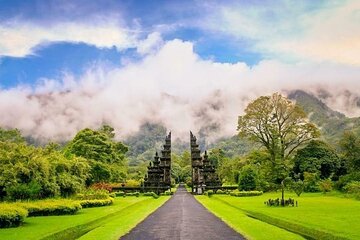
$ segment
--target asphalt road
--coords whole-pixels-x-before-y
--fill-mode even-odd
[[[120,238],[122,240],[156,240],[160,239],[173,240],[213,240],[222,239],[226,240],[239,239],[246,239],[231,228],[201,205],[190,193],[188,193],[184,187],[180,186],[172,198],[143,221],[126,235]]]

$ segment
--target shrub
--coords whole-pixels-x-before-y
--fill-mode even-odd
[[[37,182],[33,181],[28,184],[17,184],[7,188],[7,194],[10,200],[17,200],[34,199],[38,198],[40,194],[41,188],[41,187]]]
[[[140,193],[138,192],[132,192],[124,194],[127,196],[134,196],[139,197],[140,195]]]
[[[324,179],[326,180],[321,180],[319,183],[319,187],[322,192],[324,193],[332,191],[332,181],[329,179]]]
[[[166,190],[164,193],[164,195],[169,196],[169,195],[173,195],[173,191],[172,193],[171,190]]]
[[[230,192],[231,197],[232,196],[238,197],[242,197],[259,196],[263,194],[263,192],[261,191],[240,191],[236,190],[232,192]]]
[[[156,199],[160,197],[154,192],[146,192],[142,195],[145,196],[151,196]]]
[[[27,202],[19,202],[15,204],[28,210],[29,216],[42,216],[63,215],[70,215],[74,214],[79,210],[82,208],[80,204],[78,202],[69,200],[43,200],[45,201]]]
[[[304,191],[307,192],[318,192],[319,190],[318,181],[318,177],[316,173],[314,173],[304,172]]]
[[[119,192],[115,192],[115,196],[118,197],[124,197],[126,195],[125,192],[121,191],[117,191]]]
[[[267,206],[283,206],[281,205],[281,201],[278,197],[277,199],[270,199],[264,202]],[[293,200],[295,199],[290,198],[289,199],[285,199],[284,204],[284,206],[290,206],[294,207],[295,205],[297,208],[298,204],[297,201]]]
[[[256,185],[257,175],[255,170],[250,166],[245,166],[241,171],[239,177],[239,190],[250,191],[250,190],[254,190],[256,189]]]
[[[357,194],[360,193],[360,181],[352,181],[348,183],[347,183],[344,188],[343,188],[345,192],[353,194]]]
[[[345,190],[344,187],[349,183],[353,181],[359,181],[360,183],[360,172],[352,172],[352,173],[342,176],[339,179],[336,183],[336,188],[339,190]]]
[[[204,193],[209,197],[211,197],[214,193],[214,191],[213,190],[209,190]]]
[[[106,199],[99,199],[83,200],[79,201],[80,205],[84,208],[99,207],[103,206],[107,206],[113,204],[114,199],[110,197]]]
[[[80,200],[88,200],[103,199],[107,199],[109,198],[109,194],[107,190],[103,189],[97,189],[99,190],[92,189],[90,189],[82,193],[78,194],[75,195],[75,199]]]
[[[300,180],[296,181],[291,184],[291,189],[298,195],[296,196],[300,196],[304,189],[304,182]]]
[[[134,180],[135,179],[130,179],[126,181],[125,186],[126,187],[140,187],[141,184],[140,181]]]
[[[227,192],[220,189],[216,191],[216,194],[227,194]]]
[[[91,188],[95,190],[106,190],[108,193],[112,191],[112,185],[108,183],[100,182],[98,183],[94,183],[96,184],[91,185]]]
[[[27,210],[19,206],[15,206],[11,204],[0,204],[0,228],[16,227],[20,225],[24,220],[28,214]]]

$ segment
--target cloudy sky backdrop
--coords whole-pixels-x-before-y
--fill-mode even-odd
[[[0,0],[0,127],[20,128],[23,133],[46,141],[51,139],[60,141],[70,139],[79,130],[85,127],[96,128],[105,123],[115,126],[120,138],[137,131],[140,125],[147,121],[162,123],[180,137],[185,136],[191,128],[195,132],[202,128],[213,127],[215,137],[236,134],[237,116],[241,114],[248,103],[258,96],[275,92],[286,92],[296,89],[304,89],[322,98],[329,106],[350,116],[360,116],[360,2],[355,0],[293,1],[200,1],[193,0],[165,1],[110,1],[52,1],[16,1]]]

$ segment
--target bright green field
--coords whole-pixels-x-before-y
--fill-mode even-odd
[[[226,195],[215,195],[210,198],[206,196],[197,196],[198,200],[213,213],[221,218],[235,229],[251,239],[301,239],[300,235],[306,236],[315,239],[360,239],[360,201],[336,196],[324,195],[320,193],[305,193],[298,197],[292,193],[286,194],[286,198],[291,197],[299,201],[299,207],[269,207],[263,204],[267,199],[280,197],[280,193],[268,193],[257,197],[234,197]],[[297,233],[298,235],[292,234],[290,231]],[[282,228],[289,230],[285,232]]]
[[[78,214],[74,215],[60,216],[32,217],[26,218],[24,225],[17,228],[0,229],[0,239],[5,240],[24,239],[28,240],[37,239],[64,239],[68,240],[75,239],[94,239],[103,240],[117,239],[129,231],[169,199],[169,196],[163,196],[157,199],[150,197],[136,197],[116,198],[114,204],[110,206],[84,209],[80,210]]]

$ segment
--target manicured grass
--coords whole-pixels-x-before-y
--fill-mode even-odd
[[[360,239],[360,201],[345,198],[337,196],[327,195],[320,193],[305,193],[298,197],[292,193],[287,193],[285,197],[291,197],[299,201],[299,207],[267,207],[263,202],[270,198],[276,198],[280,196],[280,193],[267,193],[261,196],[238,198],[225,195],[216,195],[203,204],[211,210],[211,207],[216,208],[216,205],[227,205],[235,211],[242,213],[270,224],[278,226],[315,239]],[[230,219],[234,216],[224,213],[218,213],[223,219]],[[205,197],[202,196],[198,198],[200,200]],[[262,239],[255,236],[254,239]]]
[[[116,240],[127,233],[139,223],[164,203],[170,197],[164,196],[157,199],[150,201],[144,201],[123,210],[120,216],[116,216],[109,219],[98,227],[79,238],[79,240],[112,240]]]
[[[84,209],[80,210],[77,215],[56,216],[34,217],[26,218],[24,225],[17,228],[0,229],[0,239],[4,240],[11,239],[26,239],[30,240],[34,239],[75,239],[83,234],[112,220],[117,221],[116,219],[121,219],[125,218],[122,213],[127,211],[128,208],[137,209],[138,205],[142,209],[147,209],[147,204],[153,211],[170,197],[165,196],[158,199],[155,199],[151,197],[136,197],[116,198],[113,205],[109,206]],[[138,214],[134,216],[133,223],[136,217],[138,217],[140,222],[144,216]],[[128,224],[123,228],[128,230],[134,225]],[[110,239],[108,238],[95,238],[98,239]],[[116,227],[121,228],[121,225]]]
[[[213,213],[221,219],[231,227],[243,235],[248,239],[265,239],[290,240],[305,239],[300,236],[287,231],[280,228],[276,227],[255,219],[248,216],[242,211],[234,208],[223,202],[216,200],[214,196],[210,198],[204,195],[202,196],[196,196],[197,200],[201,203]]]

